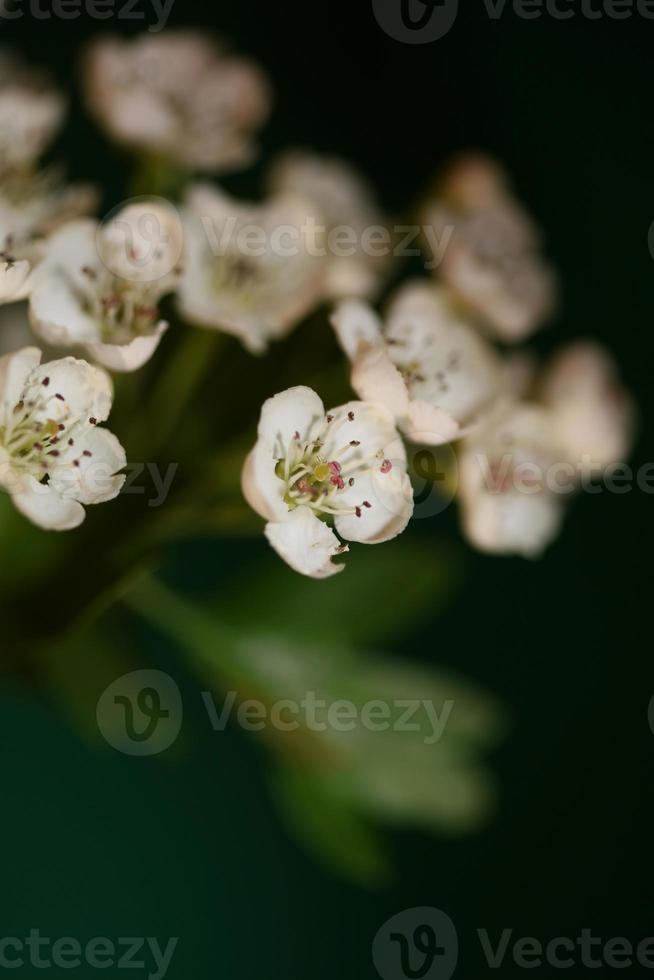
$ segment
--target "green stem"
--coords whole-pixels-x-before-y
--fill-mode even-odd
[[[214,365],[214,356],[223,336],[216,331],[186,327],[183,341],[172,355],[155,385],[145,412],[145,425],[150,436],[148,451],[155,457],[174,433],[184,413],[199,387]]]

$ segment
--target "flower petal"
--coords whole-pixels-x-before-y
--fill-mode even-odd
[[[158,346],[163,335],[168,327],[168,322],[160,321],[151,333],[136,337],[126,344],[87,343],[83,345],[92,360],[111,371],[120,372],[131,372],[139,369],[152,357]]]
[[[118,473],[126,466],[126,455],[124,449],[115,435],[107,429],[92,427],[76,438],[73,447],[68,450],[61,465],[52,471],[50,481],[53,490],[63,496],[78,500],[81,504],[90,505],[108,501],[114,499],[120,491],[126,478]]]
[[[307,439],[316,422],[324,419],[325,411],[322,400],[311,388],[297,385],[268,399],[263,405],[258,430],[259,438],[266,442],[275,458],[280,458],[285,455],[286,449],[297,432],[303,441]]]
[[[538,557],[557,535],[561,525],[563,513],[562,503],[554,494],[544,491],[537,494],[516,493],[480,493],[463,499],[462,520],[464,533],[472,545],[483,551],[495,554],[516,554],[529,558]]]
[[[394,465],[390,472],[384,473],[379,469],[357,477],[354,486],[343,491],[339,498],[339,505],[359,508],[356,513],[336,516],[334,521],[337,532],[346,540],[369,544],[381,543],[390,540],[400,534],[406,527],[413,513],[413,492],[410,480],[401,467]]]
[[[456,420],[451,417],[448,413],[426,401],[416,400],[409,403],[406,420],[402,424],[402,429],[408,438],[413,442],[426,445],[437,446],[456,440],[463,435],[463,431]]]
[[[105,421],[110,413],[113,395],[113,388],[110,376],[102,368],[96,367],[83,360],[70,357],[66,357],[40,365],[33,373],[30,380],[37,384],[44,384],[54,395],[59,394],[63,397],[57,401],[61,402],[62,412],[67,408],[79,418],[93,418],[99,422]],[[56,399],[52,407],[56,407]]]
[[[406,462],[406,452],[395,426],[394,418],[384,406],[370,402],[352,401],[329,411],[332,420],[327,431],[322,452],[326,459],[342,458],[341,449],[349,443],[358,443],[354,453],[362,458],[372,458],[376,456],[398,461],[403,468]]]
[[[0,357],[0,426],[5,426],[9,417],[22,396],[29,374],[40,364],[42,353],[37,347],[27,347],[13,353]]]
[[[46,530],[55,530],[59,531],[70,530],[79,526],[85,520],[85,512],[83,506],[76,500],[59,495],[51,486],[42,484],[29,474],[22,478],[20,488],[12,493],[13,502],[19,511],[36,525]]]
[[[379,347],[383,342],[380,318],[368,304],[354,300],[347,300],[338,304],[330,318],[340,344],[346,354],[351,361],[355,360],[361,352],[361,348],[374,347]]]
[[[266,524],[265,533],[268,541],[277,552],[293,569],[301,574],[318,579],[326,578],[342,571],[345,565],[333,563],[332,558],[345,550],[332,530],[306,507],[299,507],[291,512],[285,521]]]
[[[365,401],[378,403],[390,411],[397,420],[407,416],[409,409],[409,398],[406,384],[400,372],[392,362],[385,348],[363,350],[354,362],[351,377],[351,384],[358,395]]]
[[[83,269],[95,267],[98,259],[95,243],[97,223],[91,220],[79,220],[68,224],[50,236],[42,262],[35,271],[30,294],[30,318],[35,332],[50,344],[67,346],[100,339],[100,328],[97,320],[86,312],[80,300],[81,287],[85,286]]]
[[[13,302],[22,299],[27,295],[28,287],[31,282],[28,278],[31,267],[27,260],[15,260],[11,261],[3,260],[0,264],[0,303]]]
[[[242,470],[241,486],[244,497],[253,510],[267,521],[284,520],[288,513],[288,507],[284,500],[285,485],[275,472],[276,461],[271,452],[268,444],[260,439],[247,457]]]

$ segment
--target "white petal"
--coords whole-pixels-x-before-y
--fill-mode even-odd
[[[12,494],[13,501],[18,510],[36,525],[46,530],[69,530],[77,527],[84,521],[85,513],[83,506],[77,501],[71,498],[62,497],[49,486],[41,484],[33,476],[25,476],[21,482],[21,487]]]
[[[340,450],[349,442],[358,442],[361,446],[355,451],[360,458],[371,459],[376,456],[397,461],[404,467],[406,460],[406,452],[397,431],[393,417],[384,406],[368,402],[352,401],[329,411],[332,421],[327,429],[322,454],[326,459],[341,458]]]
[[[577,463],[588,456],[596,465],[607,466],[625,461],[633,441],[636,413],[632,399],[620,383],[614,362],[609,353],[597,343],[577,342],[566,347],[556,355],[545,376],[542,394],[553,415],[558,436],[568,458]]]
[[[406,419],[401,426],[407,437],[413,442],[426,445],[438,446],[455,440],[463,436],[463,431],[457,421],[452,418],[447,412],[425,401],[417,400],[409,403]]]
[[[27,347],[0,358],[0,425],[6,425],[8,419],[22,396],[28,376],[40,364],[42,353],[37,347]]]
[[[363,401],[378,403],[385,407],[397,419],[404,418],[409,412],[409,398],[406,384],[400,372],[391,360],[385,347],[373,349],[363,349],[352,365],[351,385]]]
[[[258,430],[259,438],[266,442],[277,459],[285,455],[287,447],[296,434],[304,441],[317,421],[324,419],[325,413],[323,402],[313,390],[305,386],[296,386],[269,398],[263,405]]]
[[[285,485],[275,473],[276,461],[267,442],[259,440],[246,459],[242,471],[241,486],[244,497],[253,510],[267,521],[284,520],[288,513],[288,506],[284,501]]]
[[[153,356],[168,325],[165,321],[160,321],[151,333],[136,337],[126,344],[88,343],[83,345],[92,360],[111,371],[120,372],[131,372],[139,369]]]
[[[360,353],[362,348],[373,347],[379,347],[382,343],[381,321],[372,308],[367,304],[353,300],[347,300],[340,303],[336,308],[330,318],[340,344],[344,351],[351,361],[355,360]]]
[[[69,223],[51,235],[46,244],[43,260],[35,271],[30,294],[30,318],[34,329],[45,341],[54,345],[67,346],[100,339],[100,328],[96,320],[85,311],[80,300],[80,288],[87,286],[81,269],[97,267],[98,258],[95,246],[96,222],[89,220],[82,220]]]
[[[390,472],[382,473],[380,469],[356,478],[354,486],[346,488],[339,496],[339,505],[358,507],[360,515],[340,515],[335,518],[335,526],[339,534],[346,540],[370,544],[380,543],[390,540],[400,534],[406,527],[413,513],[413,493],[410,480],[400,464],[394,465]],[[365,506],[364,501],[371,506]]]
[[[25,297],[28,291],[28,278],[31,267],[27,260],[14,260],[10,262],[0,259],[0,303],[14,302]]]
[[[551,493],[544,491],[534,494],[514,492],[490,493],[482,492],[464,501],[462,515],[464,532],[470,543],[480,550],[495,554],[516,554],[531,558],[537,557],[558,534],[562,520],[563,510],[561,501]]]
[[[37,275],[30,296],[30,319],[35,333],[49,344],[67,347],[97,340],[101,334],[98,322],[84,311],[73,283],[67,280],[58,270],[48,269]]]
[[[121,209],[98,229],[96,244],[98,253],[103,263],[114,275],[130,282],[147,283],[161,283],[160,295],[175,286],[177,277],[173,274],[180,264],[183,245],[183,235],[181,218],[176,208],[162,199],[145,199]]]
[[[125,476],[117,473],[127,465],[125,451],[115,435],[105,428],[91,428],[75,439],[75,445],[66,452],[65,461],[51,472],[50,483],[53,490],[63,497],[74,499],[85,505],[96,504],[114,499],[120,491],[125,481]]]
[[[341,553],[343,549],[338,539],[332,530],[306,507],[299,507],[291,512],[285,521],[266,524],[265,532],[267,539],[280,556],[296,571],[304,575],[319,579],[328,577],[342,571],[345,565],[333,563],[332,558]]]
[[[52,400],[52,409],[56,409],[57,401],[61,401],[62,413],[68,406],[74,415],[80,418],[93,418],[100,422],[106,420],[110,413],[113,396],[113,388],[111,379],[105,371],[82,360],[71,357],[66,357],[42,365],[33,372],[32,378],[38,385],[48,378],[47,387],[53,394],[62,394],[63,400]]]

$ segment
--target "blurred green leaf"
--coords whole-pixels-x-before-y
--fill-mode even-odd
[[[144,576],[127,591],[123,599],[158,629],[174,639],[199,675],[218,691],[234,690],[240,702],[254,697],[269,707],[283,701],[299,705],[310,695],[320,706],[311,721],[297,710],[292,729],[269,723],[260,733],[281,766],[274,790],[292,827],[333,866],[359,880],[373,882],[384,876],[386,861],[373,828],[375,823],[417,826],[432,832],[461,833],[477,828],[491,812],[496,796],[493,776],[478,757],[503,734],[504,720],[495,700],[459,678],[380,655],[360,651],[327,630],[300,637],[281,627],[287,623],[280,617],[277,630],[269,628],[274,616],[262,616],[256,606],[247,619],[232,616],[228,624],[226,601],[209,609],[184,599],[154,579]],[[364,724],[359,710],[375,702],[391,707],[390,722],[381,727]],[[358,709],[354,726],[340,726],[330,721],[329,708],[341,700]],[[409,724],[400,721],[398,709],[404,711],[408,703],[416,709]],[[305,611],[305,631],[310,611],[320,611],[311,598],[312,610]]]
[[[272,782],[273,795],[289,828],[331,871],[338,870],[363,884],[378,885],[388,879],[391,871],[387,852],[383,842],[373,827],[352,808],[346,806],[337,798],[330,797],[319,780],[305,769],[286,767],[275,772]]]
[[[0,491],[0,549],[3,559],[0,563],[0,585],[4,595],[20,591],[36,582],[46,579],[60,560],[68,551],[70,544],[63,535],[46,532],[30,523],[24,516],[17,511],[9,495],[5,491]]]
[[[463,556],[459,549],[441,544],[424,544],[405,539],[394,541],[382,549],[354,545],[344,572],[325,581],[315,581],[299,576],[279,562],[270,562],[258,569],[248,569],[247,576],[236,577],[227,591],[223,589],[216,599],[215,608],[221,619],[236,628],[250,629],[254,621],[260,629],[304,639],[311,638],[322,642],[360,644],[389,642],[394,636],[415,628],[449,604],[462,580]]]

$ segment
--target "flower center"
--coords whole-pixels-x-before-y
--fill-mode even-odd
[[[152,330],[158,316],[158,295],[149,283],[131,282],[112,275],[102,277],[96,269],[86,266],[81,269],[90,286],[81,292],[80,301],[86,313],[100,323],[103,342],[126,343],[135,336],[146,334]]]
[[[373,505],[367,500],[358,501],[351,491],[360,477],[376,470],[386,474],[392,470],[392,463],[380,452],[369,456],[362,450],[360,441],[347,438],[347,424],[355,420],[353,411],[336,420],[328,414],[316,437],[304,442],[297,431],[287,449],[285,456],[277,461],[276,474],[286,485],[284,500],[291,510],[299,506],[308,506],[319,516],[327,520],[339,515],[354,515],[361,517],[364,509],[369,509]],[[326,450],[326,446],[340,445],[341,429],[344,442],[339,448]]]
[[[27,387],[21,399],[16,404],[6,425],[0,428],[0,445],[10,459],[12,470],[33,475],[43,483],[47,483],[52,470],[64,462],[78,467],[82,456],[91,456],[91,451],[85,450],[79,455],[75,450],[75,440],[81,428],[86,426],[86,421],[73,415],[63,395],[57,392],[49,393],[50,378],[46,377],[37,384]],[[96,420],[92,418],[87,421],[92,425],[96,424]]]

